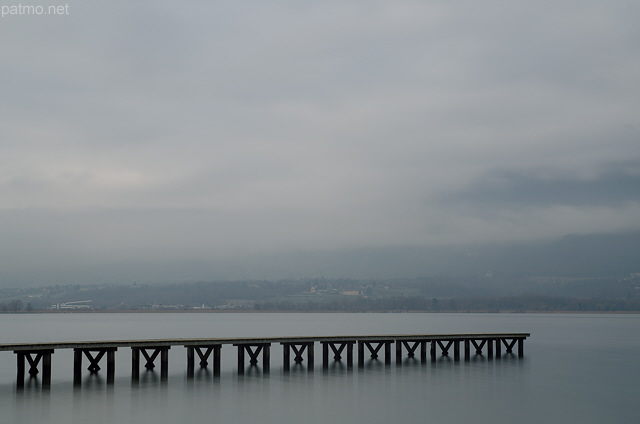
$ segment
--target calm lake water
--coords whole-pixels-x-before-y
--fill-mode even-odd
[[[178,423],[205,422],[228,423],[437,423],[636,423],[640,414],[640,315],[496,314],[171,314],[56,314],[0,315],[0,343],[25,342],[206,337],[293,336],[494,332],[529,332],[533,334],[525,343],[525,356],[522,360],[512,356],[492,361],[482,358],[456,363],[446,358],[424,364],[406,359],[401,367],[370,360],[363,370],[356,367],[349,371],[339,365],[322,372],[320,345],[316,347],[316,369],[309,374],[303,366],[283,374],[281,346],[272,345],[270,375],[253,372],[238,377],[236,367],[236,348],[225,345],[222,350],[222,374],[216,379],[208,372],[196,372],[195,380],[186,379],[186,349],[177,346],[170,349],[169,376],[167,383],[159,382],[159,372],[142,372],[139,385],[131,384],[130,349],[119,349],[116,356],[116,384],[106,387],[106,373],[91,377],[86,371],[81,389],[72,388],[72,350],[57,350],[53,356],[52,389],[43,393],[37,380],[28,381],[24,390],[17,392],[15,383],[16,361],[13,352],[0,352],[0,423],[138,423]]]

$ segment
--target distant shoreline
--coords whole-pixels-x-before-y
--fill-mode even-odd
[[[606,314],[613,315],[631,315],[640,314],[640,311],[572,311],[556,310],[538,311],[534,310],[528,311],[516,311],[512,310],[494,311],[457,311],[453,310],[447,311],[424,311],[420,310],[404,311],[346,311],[324,310],[305,311],[295,310],[248,310],[243,310],[54,310],[7,312],[0,313],[10,315],[57,314],[122,314],[126,313],[133,314],[178,314],[182,313],[195,314],[273,314],[277,313],[298,314],[304,314],[317,313],[328,314],[332,313],[339,314],[362,314],[366,313],[385,314],[415,314],[419,313],[426,314],[509,314],[515,315],[522,314],[557,314],[578,315],[595,314],[602,315]]]

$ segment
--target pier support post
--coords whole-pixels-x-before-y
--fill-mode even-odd
[[[157,347],[132,347],[132,377],[133,381],[139,381],[139,371],[140,353],[146,360],[145,368],[149,371],[152,371],[155,367],[155,361],[160,354],[161,368],[161,380],[166,380],[168,377],[168,352],[171,346],[161,346]],[[146,351],[154,351],[150,354]]]
[[[82,373],[82,360],[83,354],[81,349],[74,349],[74,357],[73,380],[73,384],[78,387],[81,383]]]
[[[43,370],[42,383],[43,388],[50,388],[51,382],[51,354],[54,352],[51,349],[50,353],[44,353],[42,359],[43,364],[42,367]]]
[[[263,372],[265,373],[269,373],[270,371],[270,344],[266,344],[264,345],[263,346]]]
[[[115,379],[115,352],[118,348],[97,348],[93,349],[81,348],[74,348],[74,370],[73,374],[75,386],[80,386],[82,379],[82,362],[83,356],[86,356],[90,363],[89,367],[87,369],[90,373],[95,374],[102,368],[99,365],[100,360],[107,354],[107,384],[113,384]],[[93,356],[92,352],[97,352],[97,355]]]
[[[187,351],[187,378],[193,378],[194,376],[194,367],[195,369],[194,360],[194,347],[188,346],[186,347]]]
[[[39,373],[38,366],[41,360],[42,362],[42,387],[46,389],[50,388],[51,382],[51,356],[54,352],[53,348],[45,350],[21,351],[13,351],[17,356],[17,387],[20,389],[24,387],[25,373],[25,360],[30,364],[29,373],[33,378]]]
[[[378,353],[384,345],[385,359],[385,364],[388,365],[391,363],[391,343],[393,343],[393,340],[380,340],[368,341],[358,340],[358,366],[363,368],[364,364],[364,352],[366,347],[371,355],[370,356],[371,359],[378,359]]]
[[[505,338],[501,338],[503,339],[499,339],[505,347],[507,355],[508,354],[512,354],[513,353],[513,349],[516,344],[519,340],[516,338],[514,338],[509,341]]]
[[[306,349],[307,355],[307,367],[309,371],[312,371],[314,366],[314,342],[281,342],[283,349],[283,368],[285,372],[290,370],[290,364],[291,350],[293,350],[294,355],[294,361],[297,365],[303,361],[303,354]]]
[[[237,354],[238,370],[238,374],[241,375],[245,373],[244,349],[244,346],[238,344],[237,349]]]
[[[519,358],[523,358],[524,356],[524,338],[519,338],[518,341],[518,356]]]
[[[315,363],[314,354],[315,349],[313,341],[312,343],[311,341],[307,346],[307,357],[308,365],[307,363],[308,371],[313,371],[314,369],[314,361]]]
[[[271,343],[267,343],[247,344],[243,343],[241,344],[234,344],[238,349],[238,374],[244,374],[245,369],[244,360],[245,349],[248,356],[249,354],[251,367],[257,365],[258,361],[258,357],[262,352],[263,366],[263,373],[270,373],[270,347]]]
[[[20,388],[24,387],[25,371],[25,358],[24,354],[16,352],[17,356],[17,387]]]
[[[292,345],[283,343],[283,367],[284,371],[289,371],[290,367],[290,354],[291,346]]]
[[[328,368],[329,356],[329,347],[327,342],[321,342],[322,346],[322,357],[323,369],[327,369]]]
[[[139,361],[140,351],[138,348],[132,347],[132,381],[136,382],[139,381]]]
[[[166,380],[168,377],[168,355],[169,347],[161,349],[161,380]]]
[[[422,362],[426,361],[426,340],[395,340],[396,348],[396,364],[402,366],[402,356],[403,345],[407,352],[407,358],[415,358],[415,353],[419,345],[420,347],[420,357]]]
[[[480,355],[482,354],[482,350],[487,343],[487,339],[483,339],[476,342],[476,340],[472,339],[470,339],[471,344],[474,346],[476,355]]]
[[[200,360],[199,364],[201,368],[207,368],[208,364],[208,359],[212,354],[213,358],[213,372],[214,376],[220,376],[220,364],[221,344],[213,344],[215,345],[193,346],[184,346],[187,350],[187,378],[194,378],[195,360],[196,352]]]
[[[457,346],[458,360],[459,358],[459,341],[455,340],[432,340],[431,353],[432,360],[436,360],[436,351],[438,346],[441,351],[441,356],[449,356],[449,350],[453,344],[454,346],[454,361],[456,354],[456,344]]]
[[[116,348],[107,351],[107,384],[113,384],[115,380],[115,354]]]
[[[354,341],[321,341],[323,348],[323,369],[328,369],[329,363],[329,350],[330,348],[334,355],[334,361],[341,361],[343,352],[346,348],[347,360],[347,368],[353,368],[353,347],[356,342]]]

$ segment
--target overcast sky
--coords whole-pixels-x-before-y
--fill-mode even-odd
[[[99,271],[120,266],[119,281],[160,278],[149,271],[174,260],[208,262],[266,253],[399,246],[425,246],[553,238],[569,234],[640,230],[640,2],[633,0],[486,0],[163,1],[74,1],[40,0],[39,5],[68,5],[68,16],[7,15],[0,19],[0,285],[103,281],[111,278]],[[10,0],[0,0],[0,6],[18,4]]]

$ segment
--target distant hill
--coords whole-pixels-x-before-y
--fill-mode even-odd
[[[232,257],[222,258],[212,256],[206,259],[191,260],[167,258],[143,261],[133,259],[96,261],[92,263],[79,261],[73,265],[61,262],[40,269],[36,266],[12,272],[0,273],[0,287],[32,287],[51,284],[130,284],[134,282],[149,284],[223,280],[297,279],[318,277],[364,279],[416,278],[435,276],[470,277],[496,276],[513,278],[538,276],[589,277],[618,277],[640,272],[640,230],[621,234],[601,234],[569,235],[553,240],[517,243],[471,244],[464,246],[434,247],[410,246],[373,248],[369,247],[329,250],[314,249],[312,244],[305,250],[248,255],[238,254]]]
[[[427,311],[640,311],[640,231],[623,234],[569,235],[553,241],[440,248],[415,247],[346,249],[338,251],[300,251],[295,253],[242,258],[224,263],[181,262],[162,264],[156,272],[168,271],[175,275],[202,275],[201,279],[168,284],[148,283],[144,284],[115,282],[53,285],[38,289],[0,289],[0,312],[14,312],[45,309],[57,304],[71,304],[91,299],[93,308],[104,310],[152,309],[207,309],[382,311],[422,310]],[[130,262],[131,269],[144,274],[144,268]],[[125,274],[127,269],[121,266],[118,271]]]
[[[317,276],[356,278],[382,278],[405,277],[412,278],[437,275],[484,275],[488,273],[518,276],[544,276],[597,277],[627,274],[640,271],[640,231],[621,234],[568,235],[558,240],[538,242],[499,244],[483,244],[461,247],[404,247],[347,249],[336,251],[304,251],[289,255],[276,255],[249,261],[256,269],[260,269],[267,274],[280,277]]]

